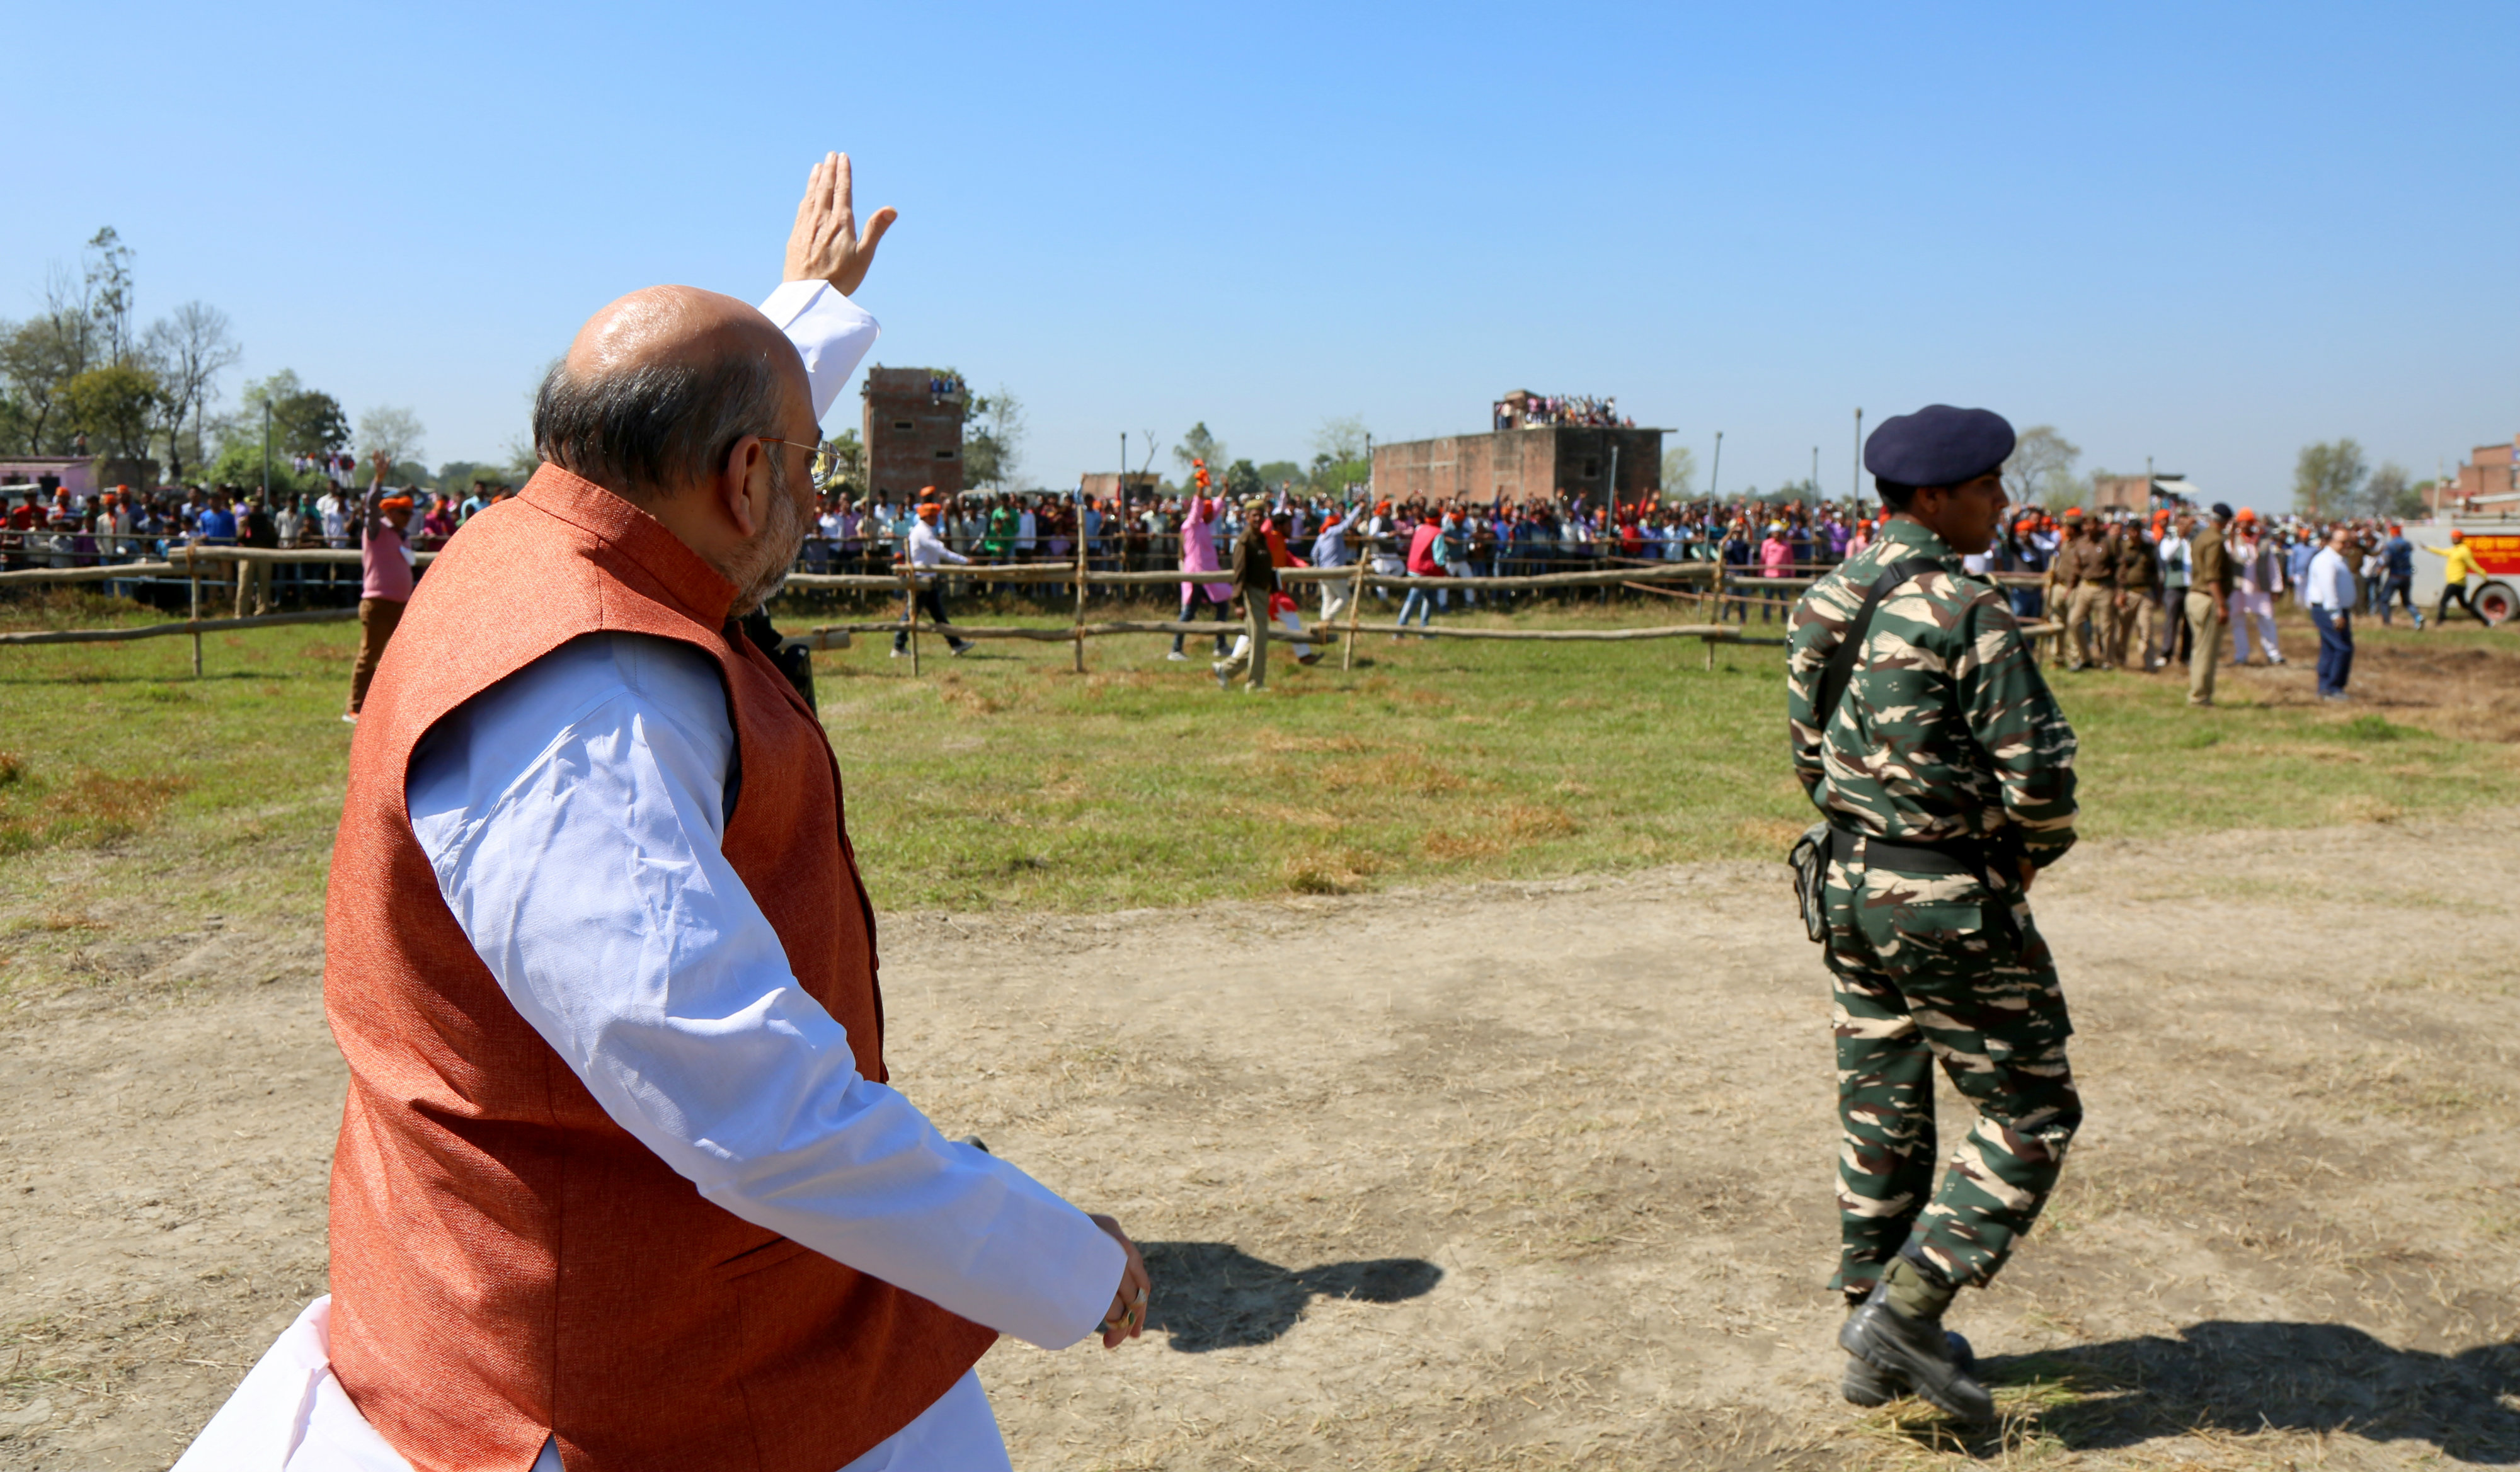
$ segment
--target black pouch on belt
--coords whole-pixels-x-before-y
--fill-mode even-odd
[[[1798,902],[1809,940],[1824,944],[1828,935],[1823,905],[1825,873],[1830,852],[1830,826],[1823,822],[1809,827],[1789,850],[1786,861],[1792,870]]]

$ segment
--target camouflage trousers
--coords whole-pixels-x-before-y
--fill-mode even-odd
[[[1868,866],[1862,843],[1827,870],[1825,897],[1842,1139],[1839,1174],[1841,1261],[1831,1286],[1858,1298],[1912,1236],[1925,1259],[1956,1284],[1986,1283],[2032,1226],[2056,1183],[2064,1153],[2083,1113],[2065,1054],[2071,1025],[2052,961],[2013,875],[1994,873],[1995,889],[1974,875],[1922,874]],[[1931,1066],[1937,1059],[1977,1116],[1935,1189],[1937,1139]]]

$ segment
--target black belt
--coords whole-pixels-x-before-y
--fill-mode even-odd
[[[1932,844],[1898,841],[1864,834],[1831,825],[1831,858],[1843,863],[1851,859],[1857,841],[1865,842],[1867,862],[1914,872],[1964,875],[1986,879],[1992,846],[1987,840],[1974,838]]]

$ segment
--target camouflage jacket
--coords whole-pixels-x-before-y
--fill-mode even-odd
[[[2076,737],[2029,653],[2008,604],[1994,586],[1962,575],[1958,558],[1936,533],[1905,517],[1894,517],[1878,540],[1814,584],[1789,616],[1788,732],[1796,774],[1814,804],[1840,825],[1879,837],[1924,842],[1992,835],[2014,826],[2029,858],[2044,868],[2074,843]],[[1855,617],[1870,585],[1891,563],[1910,558],[1932,559],[1945,569],[1905,583],[1877,607],[1864,652],[1822,736],[1812,707],[1823,665]]]

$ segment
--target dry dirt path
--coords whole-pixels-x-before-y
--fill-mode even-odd
[[[1158,1279],[1154,1332],[1117,1355],[1001,1346],[982,1368],[1023,1468],[1853,1466],[1960,1457],[1914,1406],[1862,1415],[1834,1400],[1830,1076],[1824,983],[1771,868],[1724,865],[1637,877],[1043,920],[893,915],[883,933],[898,1080],[952,1133],[973,1132],[1079,1201],[1115,1212],[1146,1242]],[[2026,1463],[2079,1466],[2442,1466],[2520,1461],[2520,1154],[2511,1064],[2520,1029],[2520,936],[2509,813],[2462,825],[2395,825],[2086,847],[2036,897],[2066,976],[2090,1118],[2052,1212],[2001,1284],[1958,1311],[2018,1415],[2008,1437],[1970,1450]],[[120,968],[141,977],[28,1004],[0,1023],[0,1101],[7,1123],[0,1321],[17,1326],[0,1412],[0,1466],[162,1467],[323,1276],[323,1182],[341,1082],[320,1015],[313,937],[208,930],[143,945]]]

